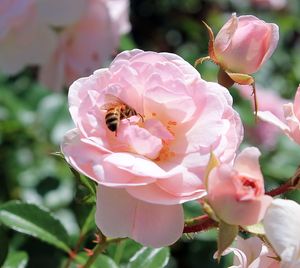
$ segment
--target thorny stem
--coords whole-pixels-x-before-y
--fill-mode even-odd
[[[93,255],[91,256],[90,257],[86,263],[83,267],[83,268],[87,268],[91,266],[94,262],[98,256],[100,254],[104,251],[108,244],[107,241],[103,241],[102,243],[97,244],[93,251]]]
[[[185,226],[183,232],[184,233],[191,233],[203,231],[213,228],[218,226],[218,223],[212,219],[207,215],[203,215],[188,221],[190,222],[188,222]]]
[[[106,248],[110,243],[116,243],[121,241],[127,238],[120,238],[110,239],[106,239],[106,237],[104,237],[100,243],[96,245],[96,246],[93,251],[93,255],[87,260],[86,264],[81,267],[83,268],[87,268],[91,267],[91,266],[97,258],[99,254],[101,254]]]
[[[287,192],[288,191],[296,189],[300,182],[300,168],[298,168],[294,176],[287,181],[287,182],[272,190],[268,192],[265,193],[273,197]]]
[[[69,268],[73,259],[74,259],[79,249],[81,244],[83,241],[85,237],[84,235],[80,235],[79,239],[78,240],[74,249],[75,250],[73,250],[69,253],[69,257],[66,263],[65,268]]]

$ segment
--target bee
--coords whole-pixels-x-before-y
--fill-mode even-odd
[[[124,119],[130,118],[131,116],[138,115],[143,119],[143,118],[140,114],[136,112],[136,110],[115,96],[110,94],[106,94],[105,97],[105,104],[101,106],[101,109],[106,110],[105,121],[107,127],[110,131],[115,132],[115,136],[117,136],[117,130],[121,120]]]

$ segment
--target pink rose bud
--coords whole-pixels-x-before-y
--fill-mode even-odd
[[[259,69],[273,53],[277,45],[279,38],[279,30],[277,25],[272,23],[267,23],[251,15],[237,17],[234,13],[231,18],[221,29],[217,35],[214,43],[215,55],[219,64],[220,64],[223,69],[236,73],[251,74],[259,70]]]
[[[222,164],[212,170],[209,175],[207,188],[208,194],[207,198],[210,205],[219,219],[229,224],[236,225],[250,225],[258,223],[263,217],[267,208],[271,202],[273,198],[264,194],[264,189],[263,178],[258,161],[260,154],[259,150],[254,147],[250,147],[243,150],[237,157],[232,168],[229,164]]]

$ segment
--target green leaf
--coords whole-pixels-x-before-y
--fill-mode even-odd
[[[107,254],[114,259],[117,264],[121,263],[122,264],[127,264],[132,257],[136,254],[136,252],[142,248],[142,245],[138,243],[133,240],[127,238],[118,243],[110,243],[110,244],[106,250]],[[120,244],[122,249],[123,247],[123,253],[122,251],[120,255]]]
[[[122,51],[126,50],[130,50],[136,48],[137,46],[134,41],[130,35],[124,35],[121,37],[120,44],[120,50]]]
[[[220,164],[218,158],[213,154],[215,153],[211,152],[210,155],[209,161],[205,170],[204,179],[204,183],[207,190],[208,188],[208,178],[211,171]]]
[[[236,225],[231,225],[226,223],[222,221],[221,220],[219,224],[218,243],[218,250],[217,257],[218,261],[220,261],[221,256],[225,249],[229,247],[231,245],[238,233],[238,226]]]
[[[26,252],[22,251],[17,251],[19,252],[10,252],[7,259],[2,267],[3,268],[25,268],[28,262],[28,256]]]
[[[86,220],[85,220],[81,230],[81,235],[85,235],[86,234],[91,230],[95,228],[95,216],[96,208],[94,205],[90,212],[86,218]]]
[[[101,254],[97,256],[97,257],[93,264],[89,267],[92,268],[100,268],[98,267],[105,268],[119,268],[117,264],[115,263],[113,259],[112,259],[108,256]],[[84,252],[77,254],[76,260],[77,264],[82,265],[83,265],[87,262],[88,258],[89,258],[85,252]],[[79,266],[74,266],[77,267]]]
[[[227,71],[225,71],[228,76],[235,82],[241,85],[250,85],[254,83],[254,78],[251,76],[247,74],[239,73],[234,73]]]
[[[265,232],[263,224],[261,222],[253,225],[246,226],[242,226],[243,229],[253,234],[258,235],[265,235]]]
[[[165,247],[166,248],[150,248],[144,247],[137,251],[136,253],[129,261],[129,265],[128,263],[127,268],[141,268],[139,267],[148,268],[162,268],[166,266],[169,260],[170,255],[169,248]]]
[[[2,265],[4,262],[7,256],[8,252],[8,239],[4,230],[3,229],[3,228],[0,224],[0,242],[1,240],[0,249],[0,267],[2,267]]]
[[[41,208],[36,205],[32,204],[23,203],[19,201],[10,201],[0,206],[0,222],[12,229],[16,230],[16,231],[30,235],[48,243],[54,246],[67,252],[71,251],[67,243],[68,243],[69,238],[67,233],[60,221],[53,217],[51,213]]]
[[[95,262],[94,261],[94,265],[91,266],[94,268],[99,268],[97,267],[106,268],[118,268],[118,267],[114,261],[109,257],[105,255],[101,254],[97,257],[97,258]]]
[[[76,195],[77,199],[83,203],[90,204],[95,204],[96,202],[96,183],[89,178],[83,175],[82,175],[72,167],[70,165],[69,167],[71,171],[75,177],[79,185],[78,186],[77,192]]]

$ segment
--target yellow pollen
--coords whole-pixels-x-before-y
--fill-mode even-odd
[[[168,121],[168,123],[166,124],[173,125],[177,125],[177,122],[175,121]]]
[[[171,151],[170,152],[169,143],[171,143],[167,141],[163,141],[163,147],[160,152],[159,156],[156,159],[156,161],[163,161],[169,159],[170,157],[174,157],[176,154],[175,152]]]
[[[166,127],[169,132],[175,137],[175,134],[173,130],[172,132],[171,126],[168,126]]]

